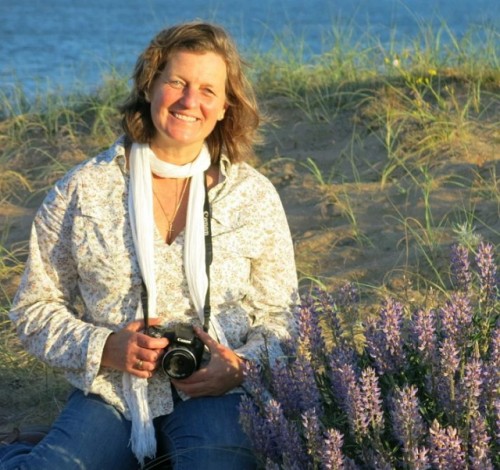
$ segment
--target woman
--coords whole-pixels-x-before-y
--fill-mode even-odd
[[[124,135],[108,150],[70,171],[47,197],[35,218],[30,244],[30,256],[10,316],[26,349],[50,365],[61,370],[76,389],[46,437],[34,447],[19,444],[0,449],[0,469],[31,468],[133,469],[156,456],[155,469],[168,460],[174,469],[255,469],[255,460],[238,422],[238,406],[244,390],[243,364],[247,361],[261,361],[265,352],[273,362],[280,353],[280,342],[292,338],[296,330],[292,309],[297,285],[291,238],[279,197],[269,181],[243,161],[251,155],[259,120],[253,93],[242,71],[242,62],[231,40],[221,27],[197,22],[175,26],[160,32],[140,56],[135,68],[133,89],[122,109]],[[188,323],[211,355],[187,378],[171,378],[161,372],[163,353],[173,340],[144,331],[146,313],[151,326],[166,328]],[[206,253],[211,251],[213,258],[207,276]],[[211,306],[210,322],[204,316],[206,303]],[[204,237],[209,219],[212,237]],[[208,204],[205,200],[205,184],[208,189]]]

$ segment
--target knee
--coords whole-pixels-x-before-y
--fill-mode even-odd
[[[206,470],[248,470],[257,468],[255,458],[247,437],[241,432],[229,432],[226,428],[225,432],[214,432],[214,428],[206,428],[197,433],[176,433],[172,435],[162,435],[158,440],[158,451],[159,459],[168,460],[173,470],[184,470],[198,468]]]

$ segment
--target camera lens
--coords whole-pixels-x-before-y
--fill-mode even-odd
[[[186,349],[176,348],[177,349],[167,352],[165,355],[162,362],[162,367],[166,374],[173,378],[180,379],[190,376],[197,368],[197,362],[195,357],[192,352]]]

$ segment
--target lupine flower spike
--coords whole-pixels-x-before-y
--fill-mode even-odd
[[[468,293],[472,285],[472,276],[469,258],[469,250],[464,246],[456,244],[452,246],[451,261],[451,268],[452,280],[457,289]]]

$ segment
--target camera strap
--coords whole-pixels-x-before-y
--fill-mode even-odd
[[[207,174],[206,171],[204,177],[205,195],[204,206],[203,210],[204,226],[205,254],[205,262],[207,281],[207,287],[203,311],[204,313],[204,317],[203,330],[208,333],[211,313],[210,296],[210,268],[213,258],[213,256],[211,222],[211,210],[208,197]]]
[[[212,239],[211,220],[211,210],[208,197],[207,176],[207,172],[204,172],[204,178],[205,196],[203,209],[205,252],[205,264],[207,279],[207,287],[203,311],[204,316],[203,331],[208,332],[210,321],[211,312],[210,297],[210,267],[213,257]],[[146,283],[142,279],[141,301],[145,326],[145,331],[148,332],[149,328],[148,296]]]

